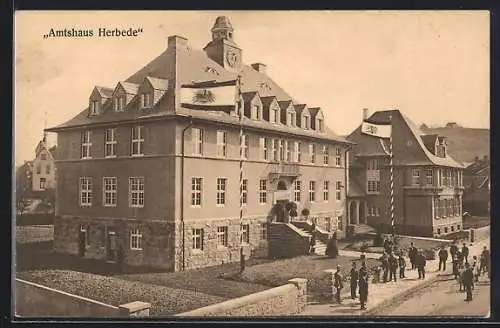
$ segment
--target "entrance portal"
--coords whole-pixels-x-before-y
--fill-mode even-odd
[[[109,262],[115,263],[117,260],[117,254],[116,235],[114,231],[109,231],[109,229],[107,233],[106,244],[106,260]]]

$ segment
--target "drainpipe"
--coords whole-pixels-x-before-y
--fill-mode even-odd
[[[182,230],[182,270],[185,271],[185,263],[186,265],[185,256],[185,233],[184,210],[184,183],[184,169],[185,147],[185,134],[187,130],[191,127],[193,123],[192,120],[192,116],[188,116],[188,125],[182,130],[181,147],[181,154],[182,152],[181,161],[181,186],[180,190],[181,202],[180,207],[181,211],[180,216],[181,214]]]
[[[351,146],[347,146],[347,147],[344,153],[344,185],[345,183],[344,190],[344,207],[345,225],[346,235],[347,233],[347,223],[349,219],[348,216],[349,213],[347,196],[348,192],[348,153],[351,149]]]

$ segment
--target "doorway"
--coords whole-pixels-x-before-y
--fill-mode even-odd
[[[85,256],[86,246],[86,231],[85,226],[82,225],[80,228],[79,232],[78,241],[78,253],[80,257],[84,257]]]
[[[287,186],[285,182],[282,180],[281,179],[278,183],[277,188],[277,190],[284,191],[282,190],[287,190]]]
[[[114,231],[110,230],[107,231],[106,240],[106,261],[111,263],[115,263],[117,260],[117,251],[116,234]]]

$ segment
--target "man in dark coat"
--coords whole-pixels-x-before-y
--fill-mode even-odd
[[[480,269],[481,275],[486,272],[488,272],[488,277],[490,277],[490,269],[489,271],[490,263],[490,253],[486,246],[484,246],[483,250],[480,257]]]
[[[391,253],[388,260],[389,264],[390,274],[389,281],[390,281],[394,280],[394,282],[397,282],[396,273],[398,266],[398,260],[394,254],[392,253]]]
[[[438,271],[441,271],[441,267],[443,272],[446,271],[446,262],[448,258],[448,251],[444,248],[446,247],[441,247],[441,248],[438,254],[439,258],[439,267]]]
[[[472,296],[473,276],[473,272],[471,267],[467,262],[465,271],[463,272],[462,281],[467,293],[467,297],[466,297],[465,301],[472,301]]]
[[[415,263],[415,259],[417,254],[417,250],[414,246],[412,241],[408,254],[408,256],[410,260],[412,270],[416,268]]]
[[[341,296],[340,298],[342,287],[343,289],[343,279],[340,265],[337,265],[337,270],[334,275],[334,286],[336,290],[336,293],[335,298],[338,304],[341,304]]]
[[[461,252],[465,260],[465,263],[468,263],[469,249],[466,244],[467,243],[463,243],[463,246]]]
[[[399,270],[399,275],[400,279],[406,278],[405,277],[405,273],[406,263],[404,258],[401,253],[398,258]]]
[[[453,274],[456,280],[458,278],[459,272],[459,262],[457,257],[456,254],[452,256],[452,260]]]
[[[363,261],[360,271],[359,278],[359,294],[361,309],[362,310],[366,309],[366,304],[368,296],[368,274],[366,269],[366,265]]]
[[[387,254],[385,252],[380,259],[382,267],[383,273],[383,281],[384,283],[387,282],[388,278],[389,265],[388,258]]]
[[[421,279],[425,279],[425,273],[426,259],[421,249],[417,254],[416,261],[416,265],[418,272],[418,278]]]
[[[353,261],[352,263],[352,267],[350,273],[350,283],[351,295],[351,299],[355,299],[357,295],[356,294],[359,277],[358,271],[356,268],[356,262]]]
[[[452,257],[453,258],[458,252],[458,245],[457,247],[456,242],[455,239],[450,247],[450,254]]]

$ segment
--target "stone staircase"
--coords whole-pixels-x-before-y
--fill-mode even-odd
[[[319,255],[325,255],[326,251],[326,244],[323,242],[317,239],[316,238],[314,249],[314,254]],[[312,237],[311,233],[308,231],[304,229],[298,228],[300,230],[306,235],[310,237]]]

